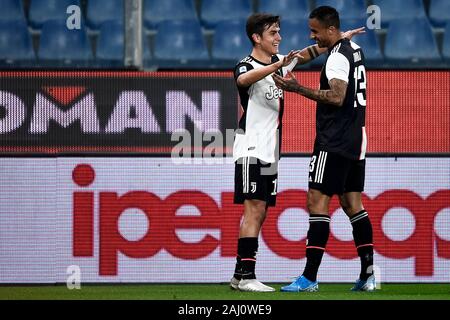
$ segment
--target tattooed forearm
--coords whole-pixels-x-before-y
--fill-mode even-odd
[[[347,83],[344,81],[336,79],[332,79],[330,82],[330,90],[315,90],[301,86],[298,86],[296,91],[300,94],[308,98],[318,102],[325,103],[337,106],[342,106],[345,96],[347,87]]]

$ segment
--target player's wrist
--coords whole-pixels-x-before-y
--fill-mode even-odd
[[[277,70],[283,67],[284,65],[284,60],[286,59],[283,59],[278,61],[274,64],[276,68],[276,70]]]

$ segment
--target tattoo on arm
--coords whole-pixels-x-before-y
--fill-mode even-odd
[[[345,81],[337,79],[333,79],[329,82],[330,86],[330,90],[315,90],[301,86],[297,87],[297,92],[302,95],[310,99],[318,102],[325,103],[337,106],[342,106],[346,94],[347,86],[348,85]]]

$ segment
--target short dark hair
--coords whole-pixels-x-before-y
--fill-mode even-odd
[[[252,35],[255,33],[261,36],[265,30],[274,24],[280,25],[280,16],[266,13],[255,13],[248,17],[246,25],[246,29],[247,35],[253,45],[255,44],[253,38],[252,40]]]
[[[340,29],[340,23],[339,14],[335,8],[328,6],[321,6],[316,8],[310,13],[309,18],[312,19],[316,19],[325,26],[328,27],[333,26],[337,29]]]

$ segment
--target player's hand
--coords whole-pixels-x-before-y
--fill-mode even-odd
[[[300,85],[292,72],[288,71],[286,76],[284,78],[276,74],[273,74],[272,77],[277,87],[285,91],[294,92],[296,92]]]
[[[362,34],[365,33],[365,27],[362,27],[358,28],[346,31],[341,33],[342,37],[351,40],[354,35]]]
[[[284,56],[283,60],[282,61],[282,65],[283,67],[287,66],[296,58],[300,60],[305,58],[300,54],[300,50],[292,50],[287,54],[289,55]]]

